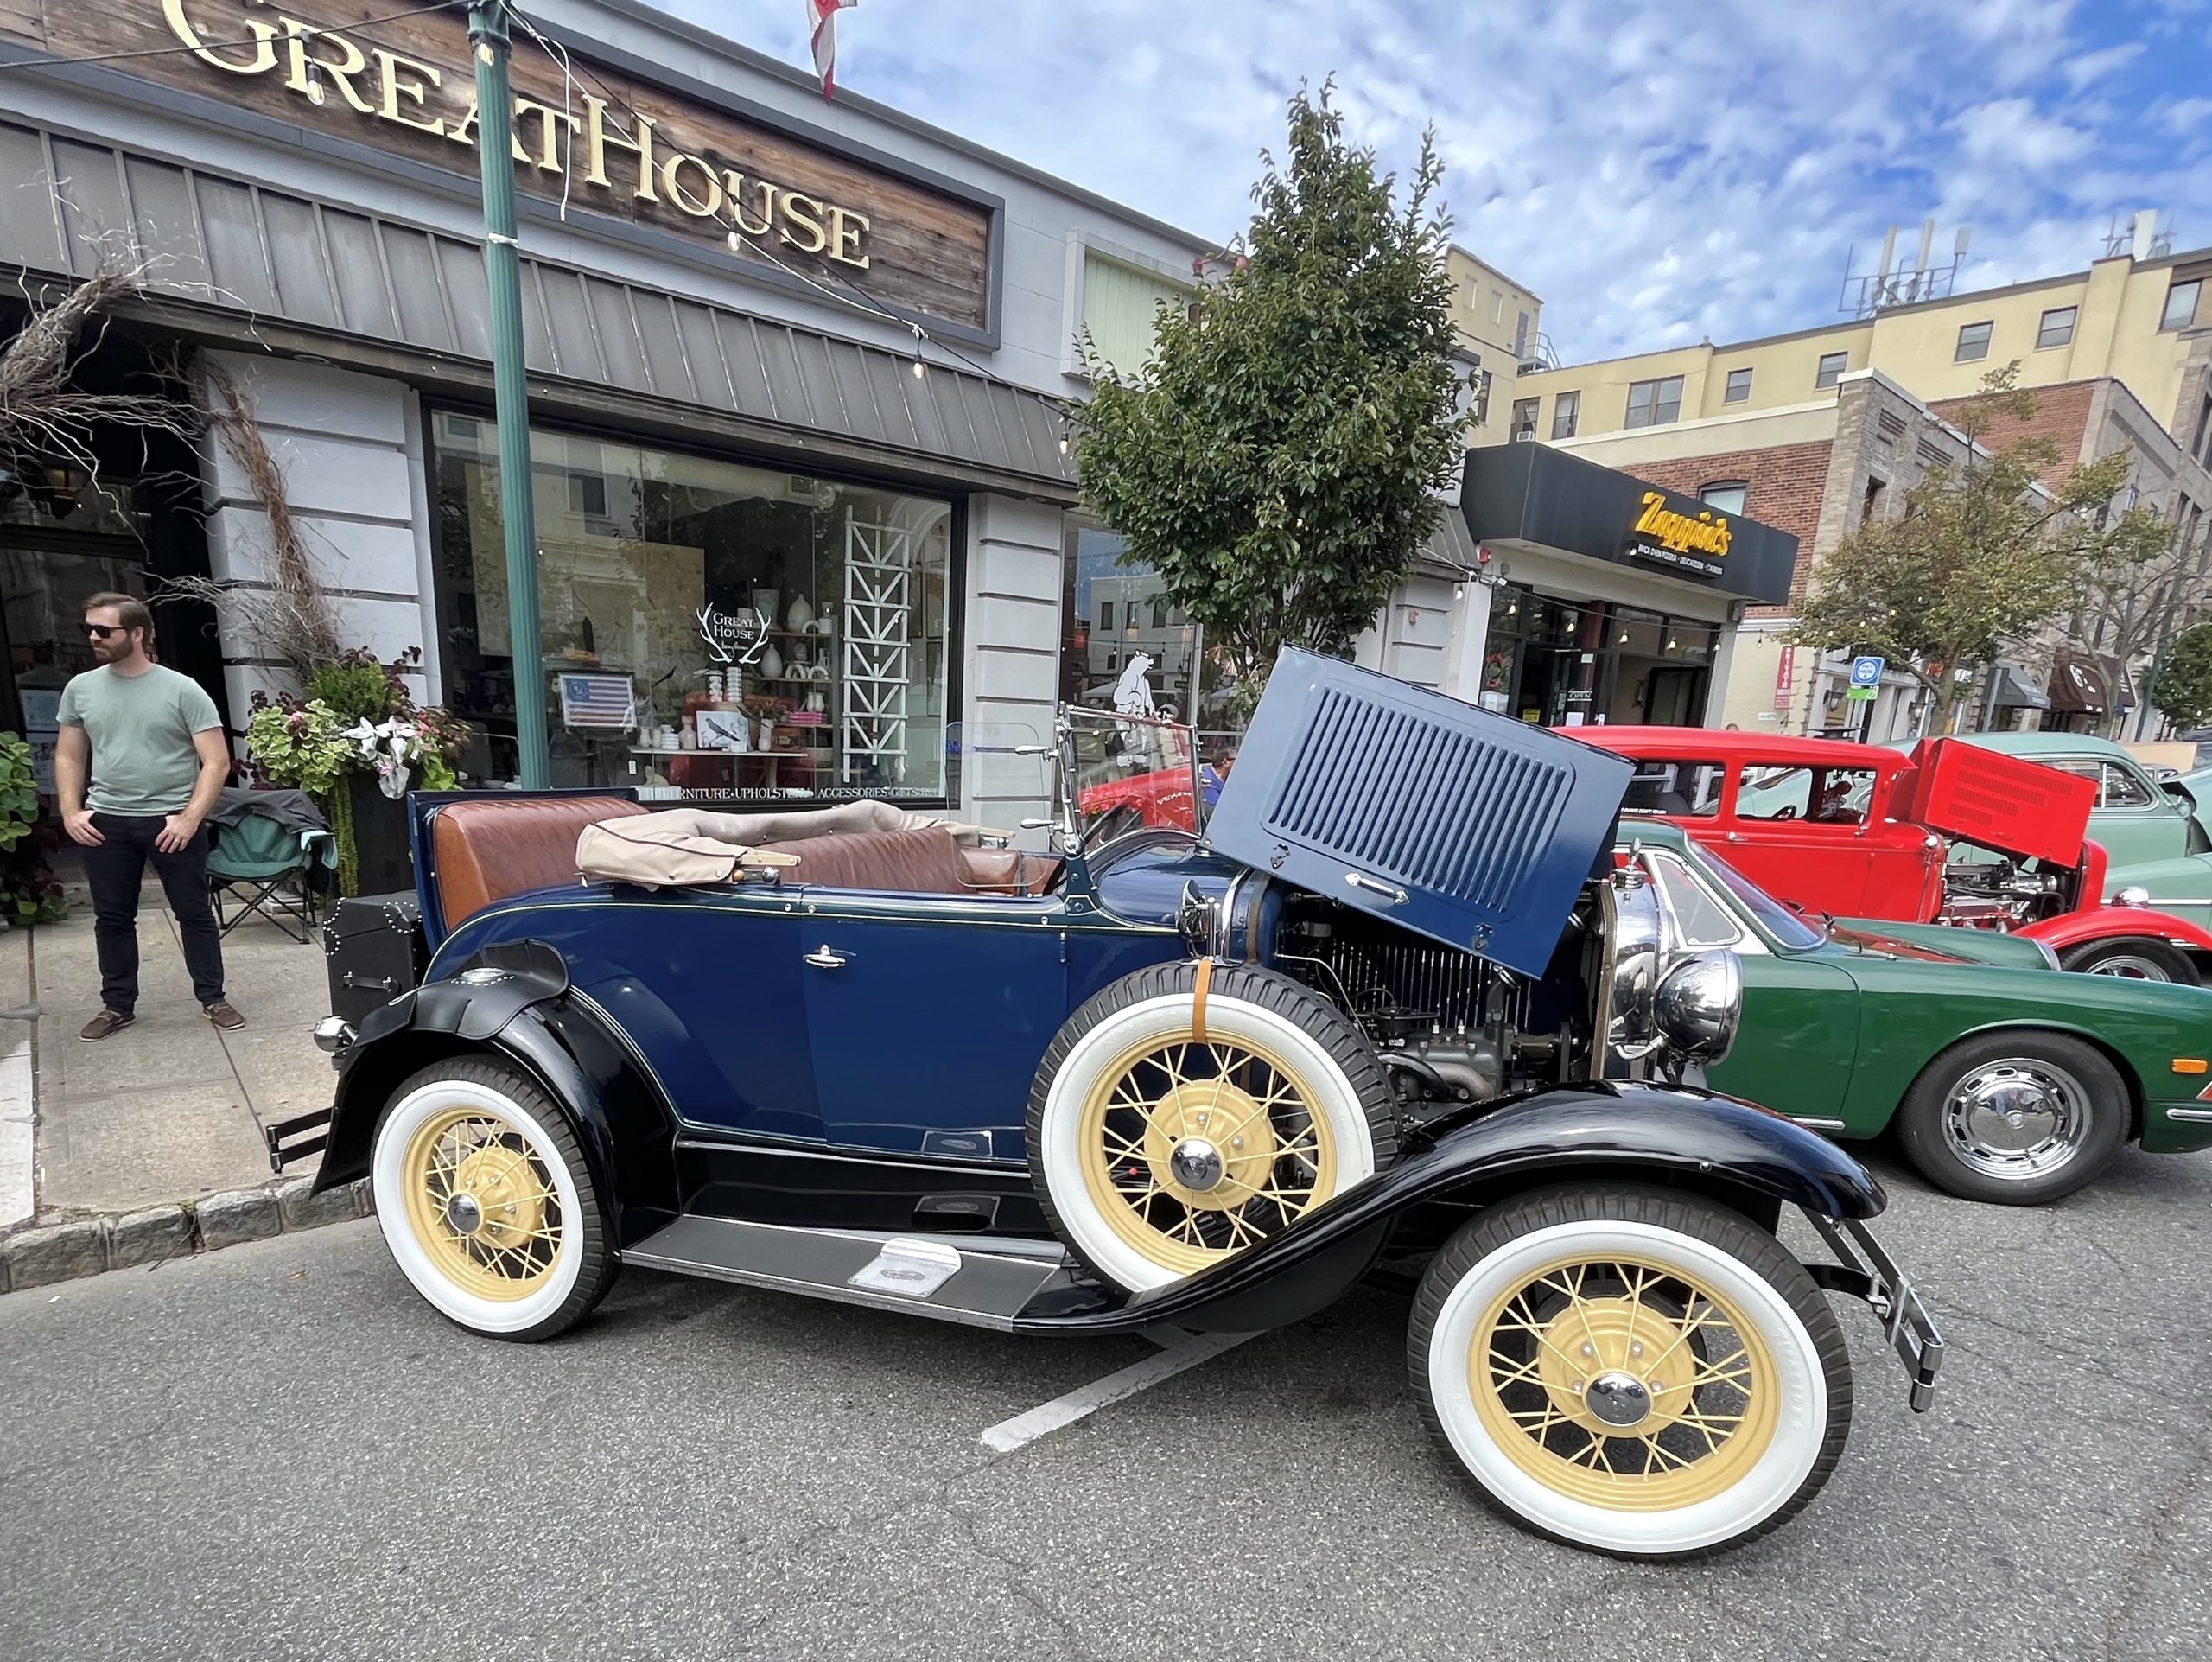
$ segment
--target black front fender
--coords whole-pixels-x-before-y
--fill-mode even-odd
[[[1324,1309],[1366,1270],[1396,1219],[1423,1202],[1459,1200],[1486,1204],[1563,1181],[1656,1181],[1687,1188],[1757,1211],[1792,1205],[1831,1219],[1866,1219],[1880,1213],[1887,1201],[1878,1181],[1845,1150],[1793,1122],[1731,1098],[1649,1085],[1588,1085],[1548,1091],[1455,1124],[1414,1148],[1389,1168],[1243,1255],[1108,1310],[1086,1309],[1072,1298],[1065,1312],[1035,1309],[1016,1327],[1056,1332],[1117,1331],[1169,1323],[1215,1332],[1257,1330],[1283,1325]]]
[[[682,1207],[673,1152],[675,1118],[658,1086],[598,1010],[568,987],[565,974],[531,969],[491,986],[470,986],[451,979],[433,983],[380,1008],[365,1021],[359,1039],[342,1054],[327,1146],[315,1183],[316,1192],[369,1175],[376,1128],[399,1086],[423,1067],[472,1055],[506,1060],[527,1073],[565,1111],[582,1147],[617,1246],[631,1245],[674,1219]]]

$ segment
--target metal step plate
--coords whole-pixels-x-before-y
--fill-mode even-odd
[[[1055,1244],[1017,1238],[817,1229],[695,1215],[683,1217],[620,1254],[626,1264],[883,1309],[899,1309],[963,1324],[1011,1330],[1015,1318],[1047,1284],[1067,1275],[1066,1254]]]

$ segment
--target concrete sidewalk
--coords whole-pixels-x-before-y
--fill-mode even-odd
[[[95,1045],[76,1036],[101,1005],[90,904],[79,900],[64,922],[0,933],[0,1231],[22,1223],[32,1209],[40,1223],[162,1205],[192,1207],[207,1197],[270,1185],[262,1126],[329,1102],[334,1071],[310,1040],[311,1026],[328,1010],[321,942],[297,943],[257,916],[241,923],[223,942],[227,994],[248,1025],[227,1035],[212,1027],[193,998],[174,921],[149,881],[140,909],[141,992],[135,1025]],[[313,1174],[312,1157],[287,1174]]]

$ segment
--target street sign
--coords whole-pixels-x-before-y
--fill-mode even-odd
[[[1880,656],[1864,655],[1854,658],[1850,676],[1851,687],[1854,691],[1862,689],[1873,689],[1878,685],[1885,666],[1885,659]]]
[[[1876,698],[1878,691],[1876,687],[1854,685],[1847,690],[1846,697],[1847,701],[1871,701]]]

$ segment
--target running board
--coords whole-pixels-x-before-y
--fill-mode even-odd
[[[1052,1243],[1012,1237],[935,1235],[804,1227],[687,1214],[620,1254],[626,1264],[876,1308],[895,1309],[963,1324],[1008,1331],[1039,1294],[1072,1283],[1073,1270],[1063,1249]]]

